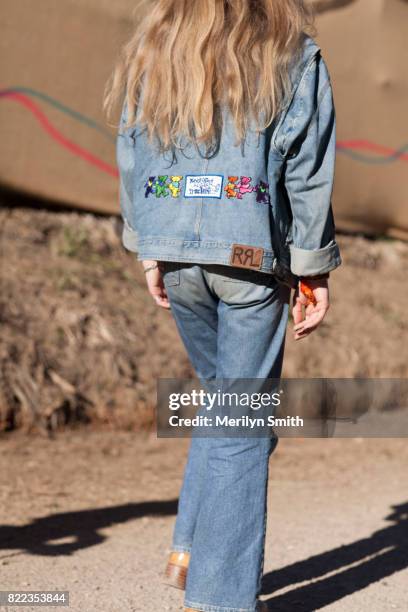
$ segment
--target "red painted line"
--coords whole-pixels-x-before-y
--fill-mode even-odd
[[[408,153],[400,152],[392,148],[376,144],[366,140],[352,140],[350,141],[341,141],[337,143],[337,148],[356,149],[360,150],[362,149],[367,150],[383,155],[391,156],[394,155],[398,156],[398,159],[408,160]]]
[[[45,131],[59,144],[78,157],[97,167],[104,172],[118,179],[119,173],[117,168],[108,164],[85,149],[68,139],[52,125],[40,108],[26,95],[15,90],[0,90],[0,98],[10,98],[21,104],[31,112],[42,126]],[[337,149],[354,150],[365,150],[397,160],[408,161],[408,153],[403,149],[399,150],[374,143],[366,140],[337,141]]]
[[[68,139],[56,128],[52,124],[41,110],[30,98],[23,94],[16,92],[2,92],[1,97],[7,97],[14,100],[26,108],[32,113],[43,128],[56,142],[76,156],[81,158],[90,164],[98,168],[102,171],[116,178],[120,175],[117,168],[108,164],[85,149]]]

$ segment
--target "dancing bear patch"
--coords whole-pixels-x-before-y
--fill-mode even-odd
[[[221,199],[224,193],[229,200],[235,199],[242,200],[253,194],[257,202],[266,204],[270,203],[269,184],[261,180],[255,185],[252,184],[252,178],[248,176],[228,175],[225,187],[223,187],[224,181],[224,176],[213,174],[211,175],[187,175],[184,177],[180,175],[170,176],[166,175],[150,176],[146,181],[144,185],[146,198],[153,196],[159,199],[164,198],[176,199],[182,196],[185,198],[212,198]]]

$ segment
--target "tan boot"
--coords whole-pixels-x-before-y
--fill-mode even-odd
[[[165,583],[179,589],[184,590],[185,588],[188,567],[190,559],[190,554],[186,552],[172,552],[170,555],[165,572]]]

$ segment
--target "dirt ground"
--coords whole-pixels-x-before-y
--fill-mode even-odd
[[[54,431],[76,422],[99,423],[116,430],[151,429],[153,425],[156,385],[157,378],[191,378],[192,372],[170,314],[157,308],[146,292],[144,279],[135,256],[125,251],[121,245],[117,218],[52,210],[23,207],[17,195],[13,205],[0,208],[1,289],[0,294],[0,430],[16,429]],[[283,377],[406,377],[408,372],[406,347],[407,319],[406,315],[408,243],[391,240],[370,240],[361,236],[338,235],[344,264],[332,274],[331,287],[332,306],[322,326],[307,340],[293,342],[290,323],[287,338]]]
[[[162,573],[169,548],[188,440],[156,439],[155,435],[127,432],[92,431],[83,429],[57,434],[55,438],[2,433],[0,467],[0,562],[1,590],[69,590],[72,612],[144,612],[181,611],[183,601],[182,593],[163,584]],[[267,542],[263,598],[269,602],[270,610],[282,612],[325,610],[336,612],[406,611],[408,598],[408,472],[408,443],[403,439],[299,440],[281,439],[271,461]],[[22,607],[23,612],[38,608]]]

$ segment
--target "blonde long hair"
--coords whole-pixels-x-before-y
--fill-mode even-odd
[[[225,104],[232,116],[238,141],[242,142],[252,118],[256,120],[257,132],[268,127],[282,106],[290,89],[289,72],[300,51],[304,35],[313,33],[313,17],[303,0],[142,0],[137,7],[138,22],[133,36],[123,47],[120,59],[106,87],[104,107],[109,118],[120,99],[127,102],[128,114],[127,127],[140,123],[147,128],[150,141],[157,138],[163,151],[179,145],[180,135],[188,140],[211,146],[216,138],[220,119],[220,110]]]

